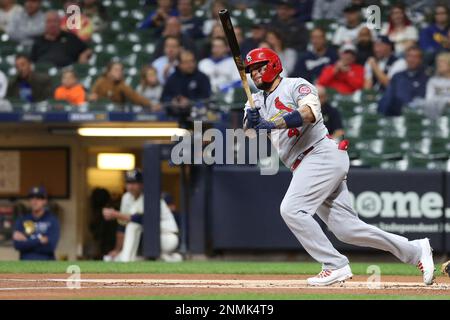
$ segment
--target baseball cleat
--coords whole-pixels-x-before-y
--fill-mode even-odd
[[[347,279],[351,279],[353,276],[349,264],[344,267],[339,269],[332,270],[330,269],[323,269],[317,276],[309,278],[307,280],[308,285],[315,286],[328,286],[337,283],[346,281]]]
[[[432,285],[435,279],[434,274],[435,269],[433,260],[432,249],[428,238],[425,238],[418,241],[422,250],[421,256],[419,262],[417,266],[423,274],[423,280],[426,285]]]

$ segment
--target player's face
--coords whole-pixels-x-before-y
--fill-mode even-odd
[[[38,212],[43,211],[47,203],[47,200],[42,198],[36,197],[32,197],[29,201],[32,212]]]
[[[134,182],[128,182],[130,183],[126,183],[126,188],[127,192],[129,192],[135,197],[139,197],[142,192],[143,188],[143,184],[142,183]]]
[[[262,80],[262,76],[266,70],[267,68],[267,64],[265,63],[259,63],[254,65],[253,64],[250,68],[250,71],[251,77],[255,85],[258,89],[262,89],[263,86],[264,88],[264,83]]]

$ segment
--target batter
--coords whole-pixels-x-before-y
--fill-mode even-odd
[[[424,284],[431,285],[434,279],[434,265],[430,243],[428,238],[411,241],[404,237],[383,231],[360,220],[352,208],[345,178],[349,169],[349,158],[346,150],[347,146],[345,140],[339,144],[330,138],[323,121],[317,90],[311,83],[301,78],[281,78],[282,64],[276,53],[269,48],[258,48],[249,52],[246,58],[246,71],[250,74],[255,85],[260,91],[252,95],[255,105],[254,110],[246,103],[243,129],[269,130],[271,139],[282,161],[293,173],[291,182],[280,207],[281,216],[306,251],[317,261],[322,264],[322,270],[317,276],[307,279],[309,285],[324,286],[344,281],[352,277],[348,258],[337,251],[326,236],[312,215],[317,214],[340,241],[354,245],[374,248],[390,252],[403,262],[415,265],[422,271]]]

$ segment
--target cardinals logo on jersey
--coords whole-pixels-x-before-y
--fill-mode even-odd
[[[285,113],[289,113],[293,111],[294,109],[285,105],[280,101],[279,97],[276,97],[275,100],[275,106],[278,110],[282,111],[276,115],[278,116],[282,116]],[[290,138],[296,136],[296,137],[300,136],[300,131],[296,128],[292,128],[288,130],[288,137]]]

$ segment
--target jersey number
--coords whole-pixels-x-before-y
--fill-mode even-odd
[[[288,112],[292,112],[293,110],[293,109],[286,106],[279,100],[279,97],[276,97],[275,100],[275,107],[280,110],[284,110]],[[296,128],[292,128],[288,130],[288,138],[297,137],[300,135],[300,131]]]

